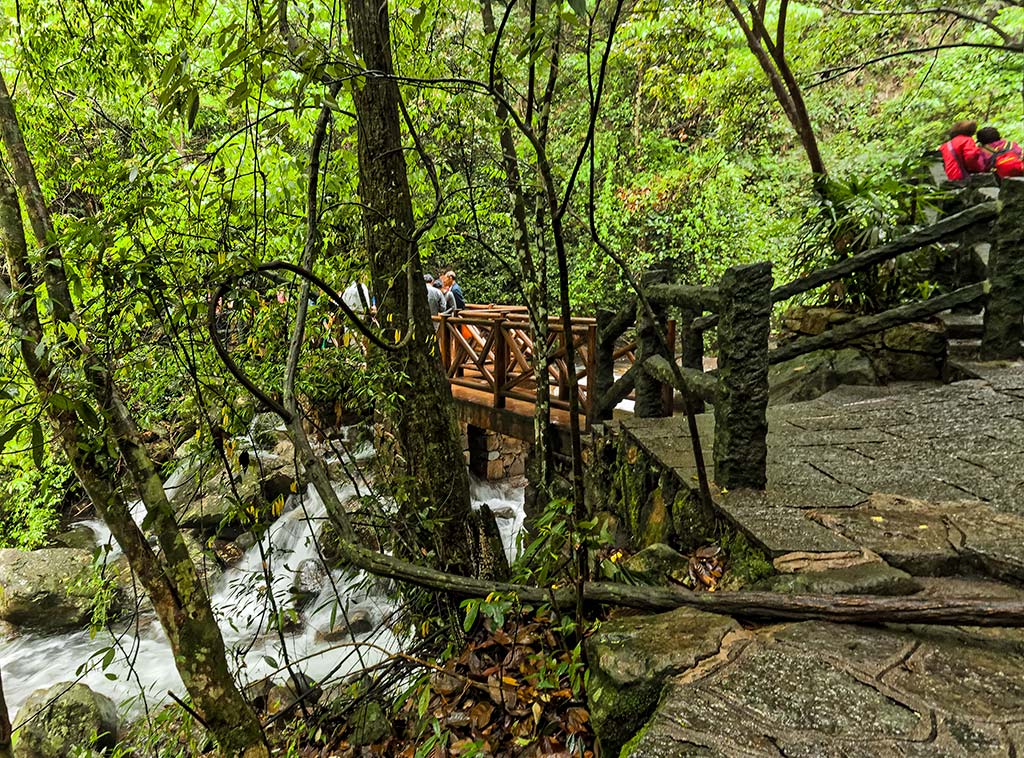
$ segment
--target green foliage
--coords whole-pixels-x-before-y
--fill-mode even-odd
[[[824,196],[813,198],[808,205],[800,246],[791,261],[790,276],[795,276],[888,242],[926,222],[928,213],[936,213],[947,194],[931,183],[906,180],[928,169],[909,161],[891,175],[880,174],[827,179]],[[850,278],[842,291],[832,291],[832,296],[862,310],[878,310],[893,306],[908,296],[915,297],[922,272],[914,270],[915,258],[903,256],[890,264]]]
[[[727,564],[729,582],[737,587],[748,586],[775,573],[774,567],[762,551],[751,545],[745,535],[740,532],[727,532],[720,537],[719,544],[728,557]]]
[[[23,430],[12,438],[0,460],[0,547],[13,547],[23,549],[32,549],[46,544],[59,525],[63,505],[78,492],[70,468],[60,455],[47,446],[40,446],[36,454],[31,431]]]

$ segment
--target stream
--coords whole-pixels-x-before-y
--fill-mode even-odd
[[[386,621],[393,608],[386,596],[367,589],[373,585],[357,572],[334,570],[326,577],[318,597],[306,606],[291,630],[281,635],[265,632],[270,611],[261,548],[270,566],[272,593],[280,608],[291,607],[291,591],[298,567],[307,559],[318,560],[314,538],[326,519],[326,508],[313,486],[289,498],[281,516],[270,526],[260,542],[248,548],[241,558],[210,583],[211,601],[218,618],[230,661],[243,685],[271,675],[283,680],[284,650],[297,669],[318,681],[339,678],[350,672],[375,663],[401,647]],[[47,636],[25,633],[13,639],[0,639],[0,666],[7,703],[11,717],[33,691],[76,678],[98,692],[113,698],[129,716],[136,716],[166,700],[168,690],[184,694],[165,635],[151,612],[142,614],[128,626],[115,626],[113,635],[102,631],[93,638],[87,630]],[[474,507],[486,502],[495,513],[507,554],[513,559],[523,520],[523,490],[505,483],[470,480]],[[355,615],[370,620],[374,629],[344,643],[323,641],[317,634]],[[107,542],[111,533],[101,521],[78,522],[92,530],[98,546]],[[172,493],[187,473],[185,465],[168,478],[165,488]],[[351,485],[335,485],[343,502],[355,493]],[[143,508],[138,504],[133,515],[141,522]],[[119,551],[113,543],[109,559],[117,558]],[[105,652],[115,646],[112,659]]]

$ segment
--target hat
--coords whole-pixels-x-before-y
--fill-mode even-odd
[[[432,283],[434,280],[433,276],[430,274],[424,274],[424,281],[427,283]]]

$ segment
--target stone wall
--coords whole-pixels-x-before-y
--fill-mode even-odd
[[[797,402],[815,398],[841,384],[879,385],[894,381],[943,380],[947,373],[948,340],[942,322],[918,322],[902,325],[853,341],[843,349],[818,351],[792,359],[773,367],[770,372],[771,402]],[[831,307],[793,306],[783,315],[780,341],[819,334],[853,319],[853,314]]]
[[[465,460],[470,470],[475,476],[490,481],[523,476],[526,470],[526,459],[530,445],[512,437],[463,423],[463,447]]]
[[[723,527],[713,513],[707,512],[701,505],[691,482],[684,481],[679,471],[662,467],[631,435],[619,432],[613,425],[602,425],[595,429],[590,462],[586,470],[587,496],[591,510],[608,525],[610,531],[622,537],[630,550],[639,550],[652,544],[665,543],[679,550],[688,551],[715,541]]]

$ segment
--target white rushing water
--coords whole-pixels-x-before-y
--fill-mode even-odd
[[[297,570],[304,560],[318,560],[316,537],[326,519],[325,507],[313,487],[303,494],[290,497],[283,513],[257,543],[210,585],[211,599],[231,659],[243,684],[271,675],[283,680],[286,675],[276,669],[284,663],[282,643],[295,667],[317,681],[340,676],[376,662],[401,645],[385,623],[391,608],[385,596],[366,590],[361,575],[334,570],[317,598],[302,611],[294,629],[279,637],[276,631],[266,632],[271,611],[263,569],[264,555],[270,568],[272,593],[280,609],[292,607],[291,591]],[[87,631],[48,636],[28,634],[0,641],[0,668],[11,718],[32,691],[76,678],[137,714],[143,709],[143,693],[149,708],[165,700],[167,691],[184,694],[163,630],[151,614],[142,614],[143,621],[115,635],[118,651],[105,669],[99,663],[114,640],[105,632],[92,639]],[[523,490],[506,484],[473,481],[473,504],[487,503],[495,511],[508,555],[514,557],[517,536],[523,524]],[[376,630],[355,637],[359,645],[324,642],[316,638],[319,632],[341,624],[341,619],[356,612],[369,616]],[[99,544],[105,544],[111,535],[102,521],[81,522],[95,533]],[[166,482],[169,493],[180,486],[188,473],[185,465]],[[351,485],[337,486],[343,502],[355,493]],[[138,506],[134,516],[140,521],[143,512]],[[113,559],[119,552],[114,544],[110,554]],[[75,673],[84,662],[88,664],[80,675]]]

